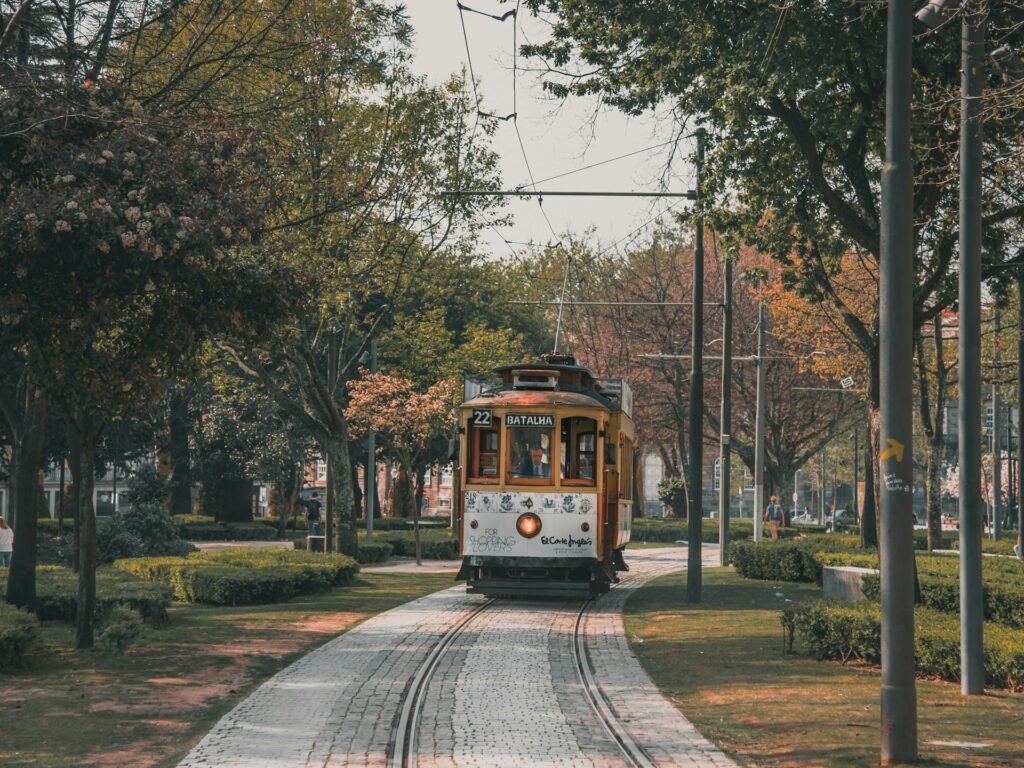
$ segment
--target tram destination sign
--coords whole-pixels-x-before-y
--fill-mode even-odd
[[[554,415],[550,414],[506,414],[505,421],[506,426],[511,427],[554,427]]]

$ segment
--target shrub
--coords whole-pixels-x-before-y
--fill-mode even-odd
[[[171,588],[176,599],[186,602],[198,602],[217,605],[237,605],[279,602],[300,594],[324,590],[349,583],[358,571],[358,563],[345,555],[313,553],[278,548],[268,549],[239,549],[197,554],[183,558],[140,558],[117,561],[114,566],[141,578],[157,582]]]
[[[23,667],[25,654],[38,641],[39,627],[39,619],[29,612],[0,601],[0,671],[11,671],[19,667]]]
[[[632,521],[632,537],[634,541],[661,543],[671,543],[688,540],[689,536],[687,519],[683,518],[637,518]],[[730,520],[729,538],[730,542],[753,538],[753,521],[748,519]],[[708,518],[703,521],[701,538],[703,543],[719,543],[719,531],[718,520]],[[820,532],[825,530],[818,526],[789,526],[779,529],[780,538],[790,539],[809,533]]]
[[[792,650],[794,640],[798,635],[820,659],[833,659],[846,663],[850,658],[874,664],[879,661],[881,644],[879,608],[870,603],[836,604],[825,600],[786,608],[781,617],[788,650]],[[955,681],[959,679],[960,659],[960,639],[958,621],[955,616],[925,608],[915,609],[915,651],[916,669],[919,674]],[[1024,632],[987,623],[984,630],[984,662],[986,682],[989,686],[1019,691],[1024,689]]]
[[[188,523],[177,526],[182,538],[193,541],[263,541],[277,539],[275,531],[263,523],[257,522],[249,523],[230,523],[226,524],[208,523]]]
[[[357,555],[357,561],[361,564],[385,562],[392,553],[392,545],[386,542],[369,542],[361,541],[358,546]]]
[[[129,574],[110,567],[99,567],[97,571],[97,590],[95,619],[99,622],[115,606],[125,606],[136,610],[147,620],[157,625],[166,623],[168,619],[167,610],[171,602],[172,592],[167,587],[141,580]],[[77,576],[68,568],[60,566],[39,566],[37,570],[36,597],[32,609],[41,620],[74,621],[77,609]],[[4,579],[0,577],[0,588],[4,587]]]
[[[765,580],[821,583],[822,558],[825,554],[839,552],[851,546],[855,537],[824,534],[805,536],[794,540],[753,542],[749,541],[735,542],[730,549],[731,559],[738,573],[746,578]],[[844,556],[869,554],[863,552],[857,553],[844,553]]]
[[[373,526],[375,532],[382,531],[410,531],[412,527],[410,518],[396,517],[379,518],[375,516]],[[365,530],[366,526],[365,518],[358,521],[358,527]],[[425,517],[420,520],[431,522],[434,518]],[[438,518],[441,519],[447,524],[448,517]],[[445,528],[450,532],[450,528],[446,524]],[[430,530],[437,530],[435,527]]]
[[[136,641],[142,633],[143,627],[142,619],[139,612],[121,605],[117,605],[111,608],[104,618],[98,634],[101,641],[109,648],[119,654],[123,655],[129,645]]]
[[[147,556],[182,555],[195,549],[180,534],[168,512],[157,502],[146,501],[137,503],[127,509],[119,510],[111,519],[100,522],[97,529],[97,555],[99,564],[107,564],[121,558]]]
[[[440,531],[431,529],[422,529],[420,533],[421,537],[422,556],[427,559],[452,559],[458,557],[458,541],[452,538],[449,530]],[[381,534],[379,538],[375,535],[375,540],[389,544],[392,548],[392,555],[410,557],[415,556],[415,544],[414,533],[410,531],[394,531]]]
[[[177,514],[172,516],[172,520],[176,526],[180,526],[190,524],[213,524],[215,520],[214,516],[187,514]]]

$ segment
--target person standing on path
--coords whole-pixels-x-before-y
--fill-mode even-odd
[[[776,496],[772,496],[764,514],[764,520],[770,523],[771,539],[778,540],[778,533],[780,525],[784,519],[784,514],[781,505],[779,504]]]
[[[14,540],[14,532],[7,524],[6,520],[0,516],[0,567],[10,567]]]
[[[314,492],[306,506],[308,529],[308,535],[311,536],[319,535],[320,531],[321,509],[322,506],[319,500],[319,494]]]

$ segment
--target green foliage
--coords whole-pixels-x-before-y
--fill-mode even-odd
[[[669,475],[658,484],[657,491],[659,500],[670,509],[676,517],[685,517],[687,512],[685,481],[681,475]]]
[[[39,633],[39,619],[28,611],[0,601],[0,671],[8,672],[23,666],[26,652],[37,642]]]
[[[175,525],[180,526],[195,524],[211,524],[215,522],[214,516],[204,515],[197,515],[191,514],[185,515],[179,514],[171,516]]]
[[[686,518],[635,518],[632,522],[632,540],[639,542],[674,543],[678,541],[687,541],[689,536]],[[729,529],[729,541],[736,541],[753,538],[753,522],[749,520],[730,520]],[[718,543],[719,538],[718,520],[704,519],[702,527],[702,543]],[[780,537],[786,539],[810,533],[819,533],[824,530],[817,526],[787,526],[779,530]]]
[[[392,553],[393,548],[391,544],[383,541],[377,542],[378,541],[370,542],[360,541],[357,553],[357,561],[361,564],[376,563],[385,562]]]
[[[138,611],[119,605],[111,608],[104,617],[99,632],[99,638],[107,647],[119,654],[123,655],[130,644],[134,643],[141,635],[143,630],[143,621]]]
[[[204,522],[200,523],[187,523],[177,526],[182,538],[193,541],[264,541],[277,539],[278,535],[275,529],[261,522],[241,523],[228,523],[224,524]]]
[[[158,625],[168,621],[167,609],[171,601],[171,590],[156,584],[146,582],[114,568],[104,567],[97,569],[95,619],[101,619],[115,606],[125,606],[136,610],[149,622]],[[73,622],[76,614],[78,590],[77,577],[69,568],[58,566],[41,566],[37,568],[36,600],[32,608],[41,620],[54,620]],[[6,578],[0,576],[0,588],[6,588]]]
[[[880,617],[878,607],[869,603],[852,604],[819,601],[786,608],[781,617],[787,648],[792,651],[795,638],[800,637],[819,659],[832,659],[846,663],[850,659],[875,664],[879,662],[881,645]],[[927,608],[915,609],[915,659],[918,674],[954,681],[959,680],[960,662],[960,640],[958,620],[949,614]],[[984,631],[984,661],[986,685],[1016,691],[1024,690],[1024,632],[994,624],[986,624]]]
[[[296,550],[274,549],[238,549],[196,554],[181,558],[139,558],[116,561],[115,567],[141,578],[169,586],[177,600],[218,605],[237,605],[281,602],[297,595],[326,590],[349,583],[359,570],[357,562],[343,555],[312,553]]]
[[[748,541],[737,542],[731,545],[730,550],[732,561],[738,573],[746,578],[765,580],[821,583],[822,554],[849,549],[857,538],[852,536],[821,534],[807,536],[797,540],[764,541],[759,543]]]
[[[426,559],[445,560],[456,559],[459,555],[458,544],[457,540],[453,539],[448,531],[439,531],[423,528],[420,532],[422,548],[422,557]],[[378,536],[375,534],[375,541],[385,542],[392,547],[392,554],[399,557],[415,557],[415,545],[414,534],[410,531],[389,531]]]

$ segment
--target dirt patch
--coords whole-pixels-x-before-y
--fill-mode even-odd
[[[363,614],[353,612],[322,615],[309,618],[303,621],[295,622],[287,625],[300,632],[319,634],[337,634],[361,618]]]

